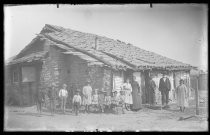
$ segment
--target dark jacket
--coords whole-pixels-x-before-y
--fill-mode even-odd
[[[161,92],[166,91],[170,91],[171,89],[171,85],[170,80],[166,77],[165,83],[162,77],[160,80],[159,85],[159,89]]]
[[[43,103],[45,99],[44,94],[40,89],[36,94],[35,97],[36,102],[42,103],[42,101]]]
[[[50,87],[48,90],[48,96],[50,100],[55,100],[56,98],[56,92],[55,88]]]

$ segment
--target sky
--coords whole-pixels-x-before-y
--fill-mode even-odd
[[[120,40],[124,42],[129,43],[146,50],[154,52],[159,54],[200,68],[200,69],[207,70],[207,57],[208,53],[207,48],[207,20],[208,22],[207,13],[208,7],[204,4],[154,4],[151,9],[149,4],[136,4],[114,5],[76,5],[60,4],[58,9],[55,4],[47,4],[43,5],[32,5],[10,6],[4,6],[4,30],[5,34],[4,51],[5,60],[19,53],[41,30],[45,24],[49,24],[61,26],[65,28],[69,28],[78,31],[96,34],[98,35]]]

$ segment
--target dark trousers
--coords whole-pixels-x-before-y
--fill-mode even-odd
[[[42,103],[40,102],[38,102],[36,103],[37,107],[37,110],[40,114],[42,110]]]
[[[74,104],[74,110],[76,115],[78,115],[80,106],[79,102],[74,102],[73,106]]]
[[[163,106],[168,105],[169,99],[169,91],[163,91],[161,92],[162,98],[162,104]]]
[[[55,111],[55,100],[54,99],[50,99],[50,109],[51,113],[54,113]]]

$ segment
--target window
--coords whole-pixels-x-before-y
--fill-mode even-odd
[[[25,66],[27,67],[22,67],[22,82],[32,82],[36,81],[36,72],[34,67],[29,67]]]
[[[16,83],[19,81],[19,77],[18,70],[14,70],[13,73],[13,82]]]

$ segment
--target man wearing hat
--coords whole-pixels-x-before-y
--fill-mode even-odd
[[[164,71],[163,76],[160,80],[159,85],[159,89],[161,93],[162,99],[162,105],[164,108],[168,108],[169,106],[168,107],[169,97],[169,92],[171,89],[171,85],[170,81],[166,76],[166,71],[165,73]]]
[[[83,103],[85,106],[85,112],[89,113],[89,106],[91,105],[92,99],[92,87],[90,85],[90,80],[88,80],[87,83],[87,85],[83,87],[83,92],[82,90],[83,96]]]
[[[65,84],[63,84],[63,88],[59,91],[59,96],[61,99],[61,108],[63,113],[65,113],[66,103],[67,98],[68,96],[68,92],[66,88],[67,88],[67,85]]]
[[[55,104],[56,96],[56,92],[55,85],[56,87],[55,83],[53,83],[49,86],[48,87],[48,95],[50,102],[50,106],[51,114],[52,116],[55,112],[56,108]]]
[[[81,105],[81,101],[80,90],[78,89],[77,88],[76,95],[74,95],[73,100],[74,112],[75,110],[76,115],[78,115],[80,106]]]

